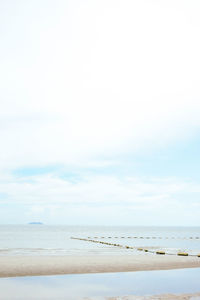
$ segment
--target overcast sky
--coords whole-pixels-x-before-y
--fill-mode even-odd
[[[0,223],[26,223],[32,221],[41,221],[47,224],[161,225],[200,226],[200,89],[200,0],[33,0],[1,0],[0,5],[0,205]]]

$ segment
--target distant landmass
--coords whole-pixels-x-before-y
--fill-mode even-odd
[[[43,225],[43,223],[41,222],[31,222],[27,224],[36,225]]]

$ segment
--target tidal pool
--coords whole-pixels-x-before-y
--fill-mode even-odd
[[[7,278],[0,278],[0,300],[27,300],[31,299],[44,300],[77,300],[82,299],[85,297],[97,297],[97,299],[102,299],[107,296],[140,295],[151,295],[167,293],[191,293],[200,292],[200,268],[195,268],[191,269],[166,270],[162,271],[147,271],[135,272],[113,273],[85,274],[48,276],[34,276]]]

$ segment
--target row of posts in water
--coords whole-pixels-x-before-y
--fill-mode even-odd
[[[71,237],[71,239],[74,239],[84,241],[90,242],[103,244],[106,245],[118,247],[128,249],[132,249],[136,250],[141,251],[152,253],[160,255],[170,255],[187,256],[193,256],[200,257],[200,254],[194,255],[195,254],[190,254],[186,252],[179,252],[175,254],[171,253],[168,253],[164,251],[158,250],[157,251],[151,250],[144,248],[138,248],[130,246],[113,243],[106,242],[97,240],[82,238]]]

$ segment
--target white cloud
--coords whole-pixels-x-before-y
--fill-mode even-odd
[[[30,177],[29,183],[26,178],[12,178],[1,181],[0,188],[0,193],[7,196],[1,200],[1,205],[8,204],[8,211],[10,206],[14,205],[21,208],[21,215],[20,220],[37,219],[39,218],[51,223],[64,223],[93,224],[108,222],[108,224],[128,224],[139,225],[158,224],[163,225],[169,222],[176,225],[193,224],[197,224],[198,220],[197,216],[198,214],[196,207],[200,186],[189,181],[181,181],[176,178],[166,178],[161,180],[156,178],[126,178],[120,179],[113,176],[87,176],[75,183],[65,179],[60,178],[50,175],[36,176]],[[18,220],[18,213],[12,220]]]
[[[135,204],[149,205],[156,204],[160,199],[163,201],[174,201],[173,196],[186,192],[191,191],[199,193],[199,185],[188,181],[181,181],[176,178],[167,178],[161,180],[157,178],[140,178],[140,179],[132,177],[120,179],[114,176],[86,176],[76,182],[54,176],[50,174],[29,177],[28,180],[26,177],[22,178],[10,177],[11,179],[1,180],[0,189],[1,193],[8,195],[6,202],[12,202],[26,204],[47,204],[82,204],[86,203],[99,204],[124,204],[128,205]]]
[[[69,2],[67,7],[65,0],[56,5],[46,1],[41,2],[35,1],[31,6],[23,0],[15,8],[19,14],[15,19],[15,24],[9,24],[14,12],[6,2],[2,13],[8,17],[1,19],[4,30],[2,34],[3,46],[1,50],[4,58],[1,70],[1,126],[0,130],[1,148],[1,167],[12,168],[21,166],[62,163],[69,164],[91,163],[99,154],[109,157],[122,153],[137,151],[141,149],[159,147],[195,134],[199,128],[200,98],[199,85],[200,53],[200,43],[198,37],[200,23],[197,12],[199,7],[199,2],[195,1],[191,4],[186,1],[161,2],[153,1],[101,1]]]

